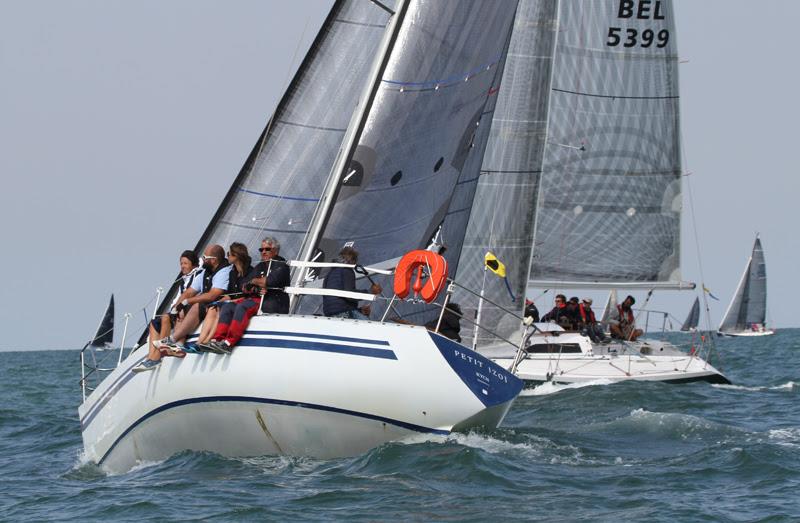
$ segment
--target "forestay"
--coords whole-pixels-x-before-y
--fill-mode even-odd
[[[764,325],[766,320],[766,273],[765,260],[760,238],[756,237],[752,253],[730,306],[719,328],[720,332],[733,332],[747,330],[754,324]]]
[[[446,217],[466,213],[470,207],[473,193],[468,184],[475,184],[485,148],[485,139],[479,132],[492,121],[484,118],[503,59],[517,2],[513,0],[494,2],[441,0],[434,2],[414,1],[409,4],[363,129],[348,165],[341,175],[340,185],[317,247],[321,252],[317,259],[332,260],[344,245],[351,244],[360,252],[359,263],[376,264],[397,258],[408,251],[428,246],[435,237],[445,240],[448,248],[460,250],[465,225],[444,228]]]
[[[681,200],[681,158],[679,128],[678,60],[673,4],[668,0],[648,2],[621,2],[617,0],[561,0],[549,120],[530,285],[544,287],[570,282],[679,282],[679,255]]]
[[[548,103],[558,11],[558,0],[521,0],[518,6],[489,139],[458,268],[456,281],[471,289],[483,290],[488,299],[520,314],[523,310],[530,260],[534,221],[546,133]],[[480,321],[508,339],[520,326],[519,320],[484,301]],[[517,301],[512,301],[504,283],[491,273],[484,272],[484,256],[488,250],[493,252],[506,267],[508,280]],[[473,318],[478,305],[478,299],[470,293],[458,292],[455,298],[468,318]],[[493,340],[485,331],[481,336],[483,342]],[[467,327],[466,334],[470,336],[471,327]]]

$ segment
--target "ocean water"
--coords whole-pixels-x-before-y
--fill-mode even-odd
[[[186,452],[159,463],[143,464],[127,474],[109,475],[84,459],[76,409],[80,401],[78,351],[0,353],[0,521],[120,520],[125,521],[212,520],[486,521],[490,520],[611,521],[800,521],[800,330],[787,329],[767,338],[717,340],[723,369],[735,385],[632,383],[542,387],[521,395],[499,430],[443,437],[425,437],[384,445],[358,457],[325,461],[283,457],[231,459],[205,453]],[[673,341],[687,342],[690,337],[675,335]]]

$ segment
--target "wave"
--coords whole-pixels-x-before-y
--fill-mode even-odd
[[[789,381],[783,384],[774,386],[748,386],[729,384],[712,384],[712,387],[724,389],[748,391],[753,392],[787,390],[792,391],[799,387],[795,381]]]
[[[546,382],[531,389],[526,389],[521,392],[519,396],[541,396],[553,394],[564,390],[575,389],[591,386],[602,385],[607,385],[615,383],[612,379],[598,379],[584,382],[565,384],[559,384],[552,382]]]

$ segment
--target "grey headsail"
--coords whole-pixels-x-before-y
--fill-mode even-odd
[[[719,332],[733,332],[750,330],[754,326],[764,326],[766,321],[766,269],[764,256],[760,239],[757,235],[753,248],[752,253],[731,303],[719,328]]]
[[[616,290],[610,290],[608,298],[600,322],[607,325],[612,316],[616,311],[618,303],[617,292]]]
[[[681,204],[681,159],[679,121],[678,57],[673,2],[666,0],[651,2],[622,2],[618,0],[561,0],[546,146],[531,273],[531,286],[542,287],[587,283],[604,283],[608,289],[618,282],[645,282],[680,287],[679,255]]]
[[[700,311],[700,305],[699,298],[696,297],[694,301],[691,309],[686,319],[680,329],[682,331],[686,332],[697,329],[699,323]]]
[[[199,253],[209,244],[218,243],[225,246],[234,241],[244,242],[252,253],[263,236],[272,235],[281,241],[281,255],[288,259],[296,257],[333,164],[374,57],[375,50],[382,38],[390,15],[378,4],[365,0],[338,0],[333,6],[275,111],[224,199],[199,241],[195,250]],[[162,306],[171,302],[177,288],[176,283],[163,299]],[[380,5],[392,7],[394,0],[383,0]],[[146,338],[146,331],[140,339],[140,344]]]
[[[475,144],[479,128],[492,122],[483,118],[499,68],[502,64],[517,2],[513,0],[493,2],[441,0],[434,2],[410,1],[361,133],[345,170],[341,173],[332,208],[322,230],[321,239],[316,245],[326,260],[333,259],[345,244],[352,244],[360,253],[359,262],[368,265],[394,260],[412,249],[425,248],[436,234],[448,214],[459,181],[477,178],[484,146]],[[450,234],[449,246],[461,246],[463,231],[461,236]]]
[[[483,290],[488,299],[520,314],[524,306],[533,237],[534,220],[546,137],[547,114],[558,12],[558,0],[521,0],[518,6],[490,133],[456,278],[459,283],[475,291]],[[481,307],[481,323],[507,338],[520,327],[519,320],[484,301]],[[484,255],[490,251],[505,265],[512,294],[497,276],[484,270]],[[468,318],[474,318],[479,300],[466,292],[457,292],[455,298]],[[479,341],[489,342],[494,338],[483,332]],[[472,328],[463,325],[465,336],[473,336]]]
[[[114,296],[112,294],[108,305],[95,334],[92,340],[89,344],[94,347],[111,347],[113,341],[114,321]]]

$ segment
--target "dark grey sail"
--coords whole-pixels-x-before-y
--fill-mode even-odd
[[[585,287],[595,283],[610,288],[640,283],[649,287],[680,288],[679,252],[681,204],[681,159],[679,121],[678,57],[673,2],[666,0],[647,2],[621,2],[617,0],[561,0],[550,107],[549,122],[530,279],[532,287]]]
[[[393,7],[394,0],[382,0],[381,5],[367,0],[338,0],[333,6],[267,125],[194,250],[200,254],[207,245],[217,243],[226,247],[233,241],[245,243],[252,254],[265,235],[275,236],[281,242],[281,255],[289,259],[297,256],[354,110],[390,16],[380,5]],[[177,282],[164,297],[160,311],[175,297]],[[147,334],[146,330],[138,342],[143,342]]]
[[[697,329],[699,323],[700,311],[700,305],[699,298],[696,297],[688,316],[687,317],[680,329],[681,331],[686,332],[692,331]]]
[[[483,290],[488,299],[520,314],[523,310],[529,270],[537,198],[546,138],[547,114],[558,14],[558,0],[521,0],[518,6],[488,142],[456,277],[459,283],[473,290]],[[481,322],[506,338],[519,328],[519,320],[484,300],[481,310]],[[492,273],[484,270],[484,255],[490,250],[506,266],[507,278],[515,298],[511,298],[504,282]],[[463,312],[472,320],[478,307],[478,298],[462,291],[456,293],[454,300],[460,303]],[[479,346],[494,339],[483,331],[480,335]],[[463,324],[462,330],[467,337],[473,336],[472,327]]]
[[[113,341],[114,321],[114,297],[112,293],[109,303],[93,338],[89,344],[94,347],[103,348],[111,347]]]
[[[360,264],[372,265],[396,259],[410,250],[427,247],[453,209],[458,180],[476,182],[485,144],[476,143],[479,128],[490,125],[492,119],[484,117],[505,52],[517,2],[513,0],[494,2],[442,0],[435,2],[410,1],[376,93],[346,170],[340,174],[340,184],[317,246],[326,260],[332,259],[345,244],[352,244],[360,253]],[[448,246],[459,248],[464,235],[449,233]],[[471,202],[463,201],[464,213]]]
[[[757,235],[752,252],[738,287],[719,329],[720,333],[748,331],[754,326],[764,326],[766,322],[766,273],[765,260],[760,239]]]

